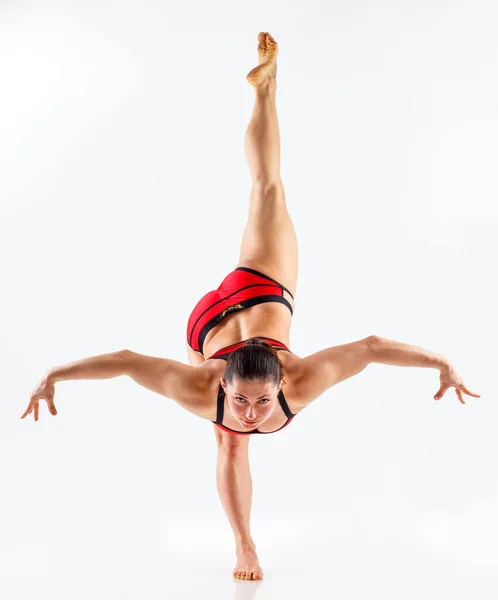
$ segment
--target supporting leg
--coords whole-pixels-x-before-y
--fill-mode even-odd
[[[252,500],[252,481],[247,451],[234,451],[218,447],[216,478],[218,492],[224,509],[233,531],[237,547],[249,547],[254,549],[255,545],[250,532],[250,515]]]
[[[248,449],[249,436],[237,436],[223,431],[214,426],[218,447],[216,478],[218,492],[225,512],[232,528],[235,537],[237,562],[233,572],[234,578],[245,579],[261,579],[263,575],[256,552],[256,546],[250,532],[250,515],[252,499],[252,481],[249,464]]]

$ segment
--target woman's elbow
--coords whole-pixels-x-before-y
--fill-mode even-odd
[[[367,352],[366,351],[368,363],[373,362],[374,353],[378,343],[380,339],[380,337],[375,335],[371,335],[366,338],[365,339],[366,344]]]

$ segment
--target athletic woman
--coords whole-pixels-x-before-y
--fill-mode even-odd
[[[190,366],[173,360],[146,356],[127,350],[92,357],[50,369],[38,383],[31,395],[29,405],[22,418],[34,412],[34,420],[38,421],[39,401],[45,399],[52,415],[57,414],[54,402],[54,384],[58,381],[76,379],[99,379],[127,375],[146,388],[174,400],[187,410],[212,422],[218,447],[217,462],[217,486],[221,501],[235,536],[237,561],[233,574],[239,579],[261,579],[263,575],[250,531],[252,484],[248,456],[249,434],[269,434],[283,429],[307,406],[332,386],[363,371],[370,363],[437,368],[440,372],[440,387],[434,399],[440,399],[449,387],[455,387],[459,401],[464,404],[463,393],[476,397],[480,396],[468,390],[447,358],[420,348],[372,335],[351,343],[328,348],[302,359],[289,350],[289,335],[296,291],[298,267],[298,248],[294,228],[287,209],[284,189],[280,174],[280,140],[276,106],[277,43],[271,35],[261,32],[258,37],[259,64],[246,77],[255,90],[255,106],[245,137],[245,152],[252,178],[248,220],[243,234],[238,265],[223,281],[218,288],[205,295],[196,305],[188,321],[187,334],[187,350]]]

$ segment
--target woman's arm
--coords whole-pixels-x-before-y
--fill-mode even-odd
[[[342,381],[360,373],[371,363],[371,347],[373,336],[368,337],[349,343],[324,349],[302,359],[295,385],[296,402],[301,410],[311,402],[323,394],[326,390]]]
[[[48,382],[53,383],[69,380],[90,379],[106,379],[126,375],[125,368],[125,364],[127,360],[127,349],[115,352],[89,357],[60,366],[54,367],[49,370],[47,374]]]
[[[437,354],[419,347],[384,338],[377,336],[371,336],[370,353],[370,362],[399,366],[434,368],[440,370],[447,368],[450,363],[448,359],[442,354]]]
[[[107,379],[126,374],[125,363],[128,359],[128,351],[124,350],[87,358],[49,369],[40,379],[31,393],[28,406],[21,419],[34,412],[34,421],[38,421],[40,400],[46,400],[51,415],[56,416],[57,412],[54,402],[55,384],[60,381],[86,379]]]
[[[302,359],[301,364],[301,369],[296,385],[296,391],[298,402],[302,408],[325,392],[329,388],[336,384],[361,372],[371,363],[376,363],[400,366],[425,367],[438,369],[440,373],[440,388],[434,399],[440,399],[449,387],[455,387],[457,395],[461,403],[465,403],[462,396],[462,392],[475,397],[481,396],[469,391],[445,355],[434,353],[419,347],[372,335],[351,343],[328,348]]]
[[[434,397],[435,400],[439,400],[450,387],[455,387],[455,391],[460,403],[465,404],[462,392],[470,396],[476,397],[480,397],[480,395],[469,390],[464,383],[462,379],[446,356],[434,353],[419,347],[406,344],[385,338],[381,338],[373,335],[370,350],[371,362],[398,366],[421,367],[435,368],[440,371],[440,386],[438,391]]]
[[[62,381],[86,379],[106,379],[126,375],[130,377],[143,387],[174,400],[187,410],[204,418],[211,407],[209,401],[213,399],[205,396],[205,387],[209,385],[209,372],[173,360],[142,355],[128,350],[114,352],[90,357],[50,369],[41,379],[31,394],[30,403],[22,418],[34,411],[36,421],[38,417],[38,403],[40,399],[46,399],[51,413],[57,414],[53,401],[55,383]]]
[[[124,362],[125,373],[140,385],[150,390],[174,400],[187,410],[204,418],[214,402],[214,396],[205,393],[210,386],[210,373],[204,369],[199,369],[174,360],[148,356],[129,351],[126,351]]]
[[[195,407],[201,394],[206,372],[174,360],[144,355],[127,350],[94,356],[50,369],[48,373],[48,382],[53,383],[66,380],[89,379],[104,379],[127,375],[143,387],[188,406],[189,410]]]

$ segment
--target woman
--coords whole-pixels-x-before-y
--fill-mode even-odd
[[[249,434],[269,434],[285,428],[298,413],[332,386],[361,372],[371,363],[438,368],[440,372],[440,387],[434,399],[440,399],[452,385],[461,403],[465,403],[462,394],[480,397],[468,390],[446,357],[412,346],[373,336],[339,346],[328,348],[302,359],[289,350],[289,334],[297,282],[298,256],[296,235],[287,208],[280,172],[280,141],[276,107],[276,74],[277,44],[271,35],[261,32],[258,37],[259,64],[246,77],[255,90],[255,107],[245,138],[246,155],[252,178],[248,221],[243,234],[238,266],[223,281],[217,290],[209,292],[196,305],[188,321],[187,334],[187,349],[190,366],[173,360],[145,356],[127,350],[93,357],[51,369],[35,387],[27,409],[21,419],[33,412],[38,421],[39,400],[46,400],[51,414],[57,414],[54,402],[54,383],[61,380],[106,378],[128,375],[141,385],[176,401],[187,410],[213,422],[218,447],[217,484],[222,503],[234,532],[238,560],[233,576],[243,579],[261,579],[263,575],[250,532],[250,518],[252,483],[248,459]]]

